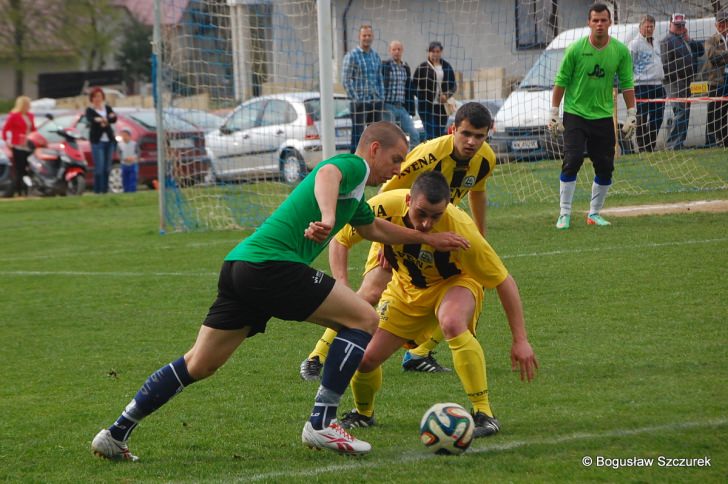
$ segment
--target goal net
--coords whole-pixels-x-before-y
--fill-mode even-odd
[[[378,119],[401,121],[413,144],[447,132],[449,122],[446,104],[456,105],[472,100],[484,103],[496,121],[489,141],[500,162],[488,184],[489,204],[500,206],[540,201],[557,205],[564,139],[551,137],[546,128],[554,79],[566,47],[587,34],[587,11],[592,2],[581,0],[331,0],[332,62],[335,149],[348,153],[359,127]],[[156,67],[159,71],[158,100],[167,115],[183,119],[200,140],[204,138],[206,156],[191,159],[185,154],[184,129],[176,124],[160,131],[165,148],[164,217],[169,230],[198,230],[257,227],[322,157],[323,139],[319,87],[318,2],[311,0],[156,0],[161,15],[160,46]],[[709,59],[710,38],[716,34],[716,16],[720,1],[618,0],[606,1],[613,18],[610,34],[628,45],[640,36],[640,21],[646,14],[655,18],[653,45],[659,45],[669,34],[672,13],[684,14],[688,36],[681,41],[681,60],[675,52],[663,69],[665,75],[678,77],[683,88],[654,91],[638,90],[639,129],[629,140],[618,132],[627,115],[621,92],[614,88],[617,157],[611,195],[728,189],[728,101],[725,64]],[[398,40],[414,81],[408,93],[394,92],[394,70],[373,72],[373,51],[385,65],[393,41]],[[578,177],[575,201],[588,200],[594,174],[588,158]],[[645,59],[635,57],[635,72],[644,69]],[[440,65],[432,56],[433,46],[440,56]],[[358,48],[363,43],[370,42],[370,50]]]

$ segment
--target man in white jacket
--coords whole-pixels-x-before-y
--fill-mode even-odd
[[[661,100],[665,98],[665,92],[662,84],[664,75],[660,52],[660,42],[654,40],[655,18],[649,15],[644,15],[641,20],[639,26],[640,33],[628,44],[632,56],[634,73],[635,95],[637,99]],[[664,102],[653,102],[637,101],[637,118],[636,137],[639,150],[650,152],[654,151],[658,133],[663,122],[664,108]]]

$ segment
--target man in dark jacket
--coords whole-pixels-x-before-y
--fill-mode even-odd
[[[686,25],[686,15],[679,13],[675,13],[671,16],[668,35],[661,41],[661,56],[665,76],[664,81],[665,88],[668,98],[686,98],[690,96],[690,85],[694,78],[696,61],[704,52],[703,46],[698,42],[690,39]],[[673,123],[666,145],[667,149],[681,149],[687,136],[690,112],[690,104],[683,102],[671,102],[674,116]]]
[[[710,97],[728,96],[728,9],[716,13],[716,33],[706,40],[705,45],[707,59],[704,68],[710,88]],[[717,101],[708,103],[708,113],[706,129],[706,144],[710,146],[721,145],[728,148],[728,102]]]
[[[420,141],[420,136],[414,125],[411,115],[415,115],[414,92],[412,87],[411,72],[409,65],[403,61],[403,44],[397,40],[392,40],[389,46],[390,58],[382,63],[382,73],[385,96],[385,109],[392,118],[393,122],[397,123],[408,136],[410,149],[414,148]]]

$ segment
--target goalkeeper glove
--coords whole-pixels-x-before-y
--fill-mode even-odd
[[[625,138],[630,139],[633,135],[635,131],[636,127],[636,115],[637,111],[636,108],[629,108],[627,111],[627,117],[622,127],[622,132]]]
[[[559,115],[559,107],[551,107],[550,113],[550,118],[548,124],[548,128],[550,132],[553,137],[557,137],[564,132],[564,126]]]

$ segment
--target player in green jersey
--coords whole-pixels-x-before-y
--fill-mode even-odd
[[[612,118],[614,105],[612,90],[616,74],[627,108],[627,117],[622,128],[625,139],[632,138],[636,124],[636,114],[631,55],[628,48],[616,39],[609,36],[608,30],[611,24],[611,15],[606,5],[597,2],[589,8],[588,15],[589,36],[578,40],[568,47],[555,79],[549,127],[553,135],[564,134],[564,158],[560,178],[560,213],[556,225],[557,229],[568,229],[577,175],[584,161],[584,146],[594,166],[595,175],[587,224],[605,226],[611,224],[599,215],[611,184],[614,167],[615,136]],[[559,107],[564,98],[563,124],[559,116]]]
[[[192,348],[181,357],[152,374],[113,424],[97,434],[92,443],[93,453],[112,460],[138,460],[129,450],[126,442],[137,424],[190,384],[210,376],[224,364],[245,339],[265,331],[267,321],[273,317],[285,320],[306,321],[337,329],[339,333],[331,347],[312,412],[302,431],[302,443],[312,448],[322,448],[349,455],[365,454],[371,450],[370,444],[353,437],[335,422],[338,403],[358,365],[378,323],[378,316],[374,309],[344,284],[309,266],[332,238],[346,223],[356,226],[362,237],[388,244],[415,243],[429,244],[446,251],[470,246],[466,239],[454,233],[427,234],[399,226],[375,217],[364,197],[364,186],[378,184],[398,173],[408,147],[406,136],[395,124],[380,121],[369,126],[361,137],[356,153],[336,156],[320,163],[299,185],[273,214],[249,237],[236,246],[226,257],[220,272],[217,297],[209,310]]]

